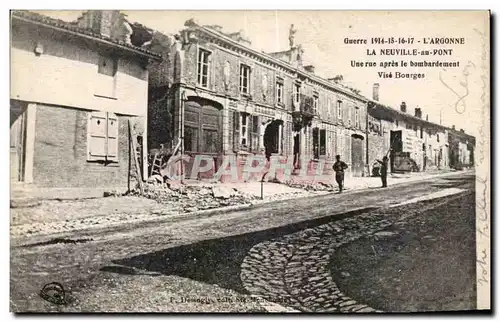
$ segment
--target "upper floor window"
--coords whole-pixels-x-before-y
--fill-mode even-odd
[[[284,100],[283,98],[284,94],[284,87],[283,80],[281,79],[277,79],[276,84],[276,102],[279,104],[283,104]]]
[[[342,116],[343,112],[342,102],[343,101],[339,100],[337,102],[337,115],[338,119],[342,119],[343,115]]]
[[[240,67],[240,79],[239,88],[241,93],[245,94],[249,94],[250,92],[250,83],[251,69],[248,65],[241,64]]]
[[[197,78],[198,85],[202,87],[208,87],[209,73],[209,60],[210,52],[207,51],[202,49],[199,49],[198,57]]]
[[[355,107],[355,127],[359,128],[360,127],[359,112],[359,108],[357,107]]]
[[[293,88],[293,92],[294,100],[295,102],[299,102],[300,100],[301,85],[297,83],[295,83]]]
[[[313,108],[314,114],[318,114],[319,102],[319,97],[318,93],[314,93],[313,96]]]
[[[420,138],[423,139],[423,129],[421,126],[420,131]]]
[[[440,142],[439,134],[437,134],[436,139],[437,137],[437,142]]]

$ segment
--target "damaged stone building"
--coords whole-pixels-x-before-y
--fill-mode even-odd
[[[448,138],[449,146],[449,163],[451,168],[458,169],[469,168],[474,166],[474,157],[475,137],[472,136],[465,133],[464,129],[456,130],[455,125],[449,130]]]
[[[51,188],[55,187],[74,188],[104,188],[123,191],[128,189],[131,164],[131,137],[129,133],[129,120],[133,126],[133,131],[139,135],[147,135],[147,121],[148,63],[161,60],[160,56],[134,44],[131,40],[134,30],[123,14],[115,10],[85,12],[77,21],[67,22],[27,11],[11,11],[11,38],[10,151],[11,182]]]
[[[373,99],[368,104],[368,139],[370,164],[373,168],[376,164],[375,159],[382,159],[384,155],[389,157],[390,163],[390,171],[395,172],[413,172],[450,168],[449,155],[448,128],[428,121],[428,116],[422,117],[423,109],[415,106],[413,114],[409,112],[409,108],[405,102],[401,102],[399,110],[382,104],[378,100],[379,84],[374,84],[373,93]]]
[[[349,173],[355,176],[363,176],[366,160],[366,104],[368,100],[354,91],[334,82],[316,75],[312,65],[303,66],[304,52],[300,45],[291,44],[288,50],[276,53],[263,53],[251,48],[249,41],[242,32],[225,33],[220,26],[202,26],[191,20],[186,22],[185,27],[176,37],[153,33],[150,49],[163,55],[163,61],[150,67],[149,90],[149,148],[167,150],[172,154],[181,154],[191,156],[201,155],[210,156],[213,169],[196,178],[211,177],[221,164],[223,156],[231,155],[236,157],[240,171],[252,155],[262,155],[269,159],[277,156],[293,165],[294,170],[305,167],[313,171],[321,162],[326,170],[330,170],[337,153],[350,165]],[[192,164],[187,163],[185,171],[189,173]],[[256,174],[249,180],[260,179],[261,174]],[[301,158],[309,161],[304,163]]]

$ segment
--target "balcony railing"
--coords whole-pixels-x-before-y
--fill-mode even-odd
[[[294,104],[294,112],[306,116],[312,116],[315,114],[314,107],[314,98],[310,96],[308,96],[304,94],[300,94],[300,100],[298,103],[295,99]]]

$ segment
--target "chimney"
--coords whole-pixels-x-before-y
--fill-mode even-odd
[[[308,66],[304,66],[304,69],[308,72],[314,74],[315,68],[313,65],[306,65]]]
[[[120,34],[114,35],[121,31],[115,30],[118,28],[117,24],[122,17],[119,10],[90,10],[85,12],[82,16],[77,19],[77,25],[82,28],[91,29],[95,33],[99,34],[106,37],[115,38],[120,38]]]
[[[420,118],[422,118],[422,112],[421,108],[415,108],[415,117]]]
[[[428,121],[429,120],[428,115],[427,113],[426,115],[426,121]]]
[[[400,106],[401,111],[405,113],[406,113],[406,103],[403,101]]]
[[[378,101],[379,101],[379,87],[380,87],[379,83],[374,83],[373,86],[373,100]]]
[[[452,125],[452,130],[456,130],[455,125]]]
[[[460,129],[460,132],[465,133],[463,129]]]

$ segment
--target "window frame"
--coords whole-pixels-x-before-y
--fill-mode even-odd
[[[360,124],[360,119],[359,115],[360,110],[358,106],[355,106],[355,112],[354,119],[355,117],[354,121],[355,125],[356,128],[360,128],[361,127]]]
[[[319,132],[319,156],[325,156],[327,153],[327,133],[326,129],[320,129]]]
[[[320,130],[318,127],[314,127],[313,129],[312,127],[312,144],[313,156],[314,160],[318,160],[320,156]]]
[[[343,118],[343,101],[339,99],[337,101],[337,118],[338,120],[342,120]]]
[[[302,83],[298,81],[295,81],[293,85],[293,102],[297,104],[301,103],[300,102],[300,98],[302,89]]]
[[[240,63],[239,70],[239,90],[240,94],[249,96],[250,94],[251,96],[251,86],[252,68],[249,64]],[[243,87],[243,80],[245,76],[243,72],[245,71],[246,70],[248,71],[247,80],[247,84],[246,89],[244,92],[245,87]]]
[[[313,111],[315,115],[318,115],[319,113],[319,93],[317,92],[313,92]]]
[[[276,104],[282,106],[284,105],[284,81],[282,78],[278,77],[276,79]]]
[[[206,89],[210,87],[211,63],[210,56],[212,55],[212,51],[206,49],[201,47],[198,47],[197,58],[197,79],[196,83],[198,87],[204,88]],[[206,85],[203,84],[203,66],[204,66],[206,65],[207,72],[206,77]],[[202,54],[206,54],[206,63],[200,61],[201,55],[204,55]]]
[[[120,124],[119,117],[118,115],[112,112],[98,111],[90,111],[87,116],[87,162],[119,163],[119,155],[120,132],[119,128]],[[92,137],[100,137],[104,138],[104,155],[100,155],[92,154]],[[92,132],[92,122],[93,118],[100,118],[105,120],[104,136],[99,136]],[[110,139],[116,139],[114,155],[109,150],[110,145],[109,143]],[[110,119],[116,121],[116,125],[115,129],[116,133],[110,133],[110,126],[109,128]]]
[[[239,127],[240,135],[239,142],[241,147],[247,150],[250,146],[249,141],[249,119],[251,115],[247,113],[241,112],[240,113]],[[243,134],[243,129],[245,129],[245,134]],[[243,139],[245,139],[245,144],[243,143]],[[245,124],[243,124],[243,120],[245,120]]]

